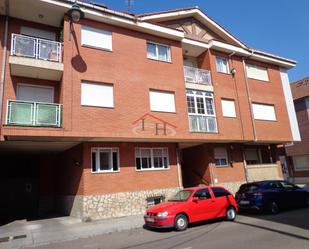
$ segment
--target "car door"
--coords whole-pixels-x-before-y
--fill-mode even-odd
[[[281,183],[283,187],[287,193],[286,195],[288,199],[289,203],[288,207],[292,208],[295,207],[300,207],[304,202],[303,196],[302,193],[301,188],[300,188],[295,185],[285,181],[281,182]]]
[[[191,216],[191,221],[194,222],[203,220],[210,219],[213,217],[213,213],[215,209],[215,205],[214,200],[211,195],[208,188],[204,188],[198,190],[194,193],[192,198],[192,202],[189,207]]]
[[[215,207],[216,207],[213,213],[213,218],[217,218],[222,217],[226,215],[226,211],[227,207],[231,205],[232,203],[230,202],[229,195],[231,195],[228,191],[221,187],[211,187],[212,193],[213,191],[214,199]]]

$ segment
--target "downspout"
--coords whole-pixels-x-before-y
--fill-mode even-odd
[[[180,149],[178,144],[177,143],[176,150],[176,156],[177,166],[178,180],[178,184],[180,188],[183,188],[182,175],[181,165],[180,160]]]
[[[7,49],[8,31],[8,24],[9,20],[8,13],[8,1],[6,1],[6,11],[5,24],[4,37],[4,41],[3,50],[1,74],[0,87],[0,139],[1,141],[2,125],[2,117],[3,103],[4,91],[5,73],[6,67]]]
[[[247,91],[248,100],[250,108],[250,113],[253,130],[254,136],[254,142],[257,142],[256,127],[253,114],[252,102],[249,88],[248,79],[245,63],[245,60],[243,56],[242,58],[243,69],[244,71],[245,77],[246,93]],[[249,57],[252,56],[254,52],[252,51],[251,50],[251,55],[247,57]]]

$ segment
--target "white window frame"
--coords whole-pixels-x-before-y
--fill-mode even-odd
[[[114,108],[115,104],[114,97],[114,86],[113,84],[105,83],[99,83],[88,81],[82,81],[81,83],[80,100],[81,106],[92,107],[109,108]],[[109,105],[100,105],[87,103],[83,102],[83,92],[82,88],[83,84],[86,85],[92,85],[110,87],[112,88],[112,103]]]
[[[269,82],[269,78],[268,69],[269,68],[253,64],[247,63],[246,66],[246,74],[248,78],[257,80],[267,82]],[[256,70],[261,69],[259,70],[264,70],[266,71],[267,79],[262,78],[257,76],[257,74],[253,75],[250,75],[249,71],[248,70],[249,67],[254,68]]]
[[[105,29],[95,28],[85,25],[81,25],[81,45],[85,47],[93,48],[101,50],[109,51],[113,51],[113,35],[111,31],[103,30]],[[83,38],[83,29],[88,30],[90,30],[94,32],[102,33],[106,35],[110,35],[110,39],[111,39],[109,46],[110,45],[110,47],[108,46],[103,47],[101,46],[97,46],[91,45],[84,43]]]
[[[271,104],[259,103],[253,102],[252,104],[252,108],[253,116],[255,120],[267,121],[271,121],[273,122],[277,121],[277,117],[276,112],[275,105]],[[273,107],[273,110],[274,114],[273,112],[274,117],[273,118],[269,118],[265,117],[263,118],[258,115],[261,115],[255,112],[256,111],[255,106],[262,106]]]
[[[214,150],[214,156],[215,162],[215,166],[219,168],[228,167],[229,167],[229,163],[228,152],[226,147],[215,147]],[[226,164],[222,164],[218,165],[216,163],[217,158],[219,160],[224,159],[226,160]],[[225,154],[224,152],[225,155],[216,155],[216,149],[224,150]]]
[[[166,91],[151,89],[150,88],[149,92],[150,110],[153,112],[161,112],[172,113],[176,113],[175,92]],[[158,93],[167,95],[171,95],[173,98],[173,103],[171,103],[172,105],[170,109],[160,109],[159,107],[157,110],[155,105],[154,107],[154,103],[159,101],[154,101],[155,96],[152,94],[158,94]]]
[[[217,72],[221,73],[230,74],[229,66],[229,62],[228,58],[219,56],[216,56],[216,68]],[[218,60],[222,60],[226,61],[226,71],[223,70],[222,72],[218,66]]]
[[[155,171],[168,170],[170,169],[169,156],[169,152],[168,147],[136,147],[135,150],[135,170],[138,171]],[[163,154],[163,150],[166,150],[167,154],[167,167],[165,168],[164,166],[160,168],[155,168],[154,165],[154,161],[153,150],[155,150],[156,149],[161,149]],[[144,168],[138,169],[137,165],[136,160],[138,157],[141,158],[141,149],[145,149],[150,150],[151,166],[150,168]],[[162,158],[163,160],[163,155]],[[164,160],[163,161],[164,163]]]
[[[117,147],[92,147],[91,150],[91,173],[95,174],[102,173],[116,173],[120,172],[120,157],[119,148]],[[110,170],[100,170],[100,151],[102,151],[103,150],[110,150],[110,163],[112,163],[111,168]],[[113,170],[113,158],[112,154],[113,152],[117,152],[117,166],[118,170]],[[97,171],[93,171],[92,165],[93,163],[92,154],[95,153],[96,153],[96,167]]]
[[[31,87],[44,88],[51,89],[52,91],[52,102],[47,102],[50,103],[54,103],[54,98],[55,94],[54,90],[55,91],[53,86],[40,85],[32,84],[22,83],[18,83],[17,86],[16,92],[17,91],[16,95],[16,99],[19,100],[19,90],[20,86],[27,86]]]
[[[188,100],[186,101],[187,105],[188,113],[189,116],[197,116],[212,117],[216,119],[216,130],[215,132],[218,132],[218,128],[216,116],[215,103],[214,96],[212,92],[206,91],[197,90],[191,89],[186,89],[186,98],[189,97],[193,97],[194,99],[194,112],[189,112],[188,105]],[[197,97],[198,99],[199,97],[203,98],[204,111],[205,113],[204,114],[198,113]],[[207,112],[206,99],[211,99],[212,101],[212,106],[213,114],[210,114]],[[202,93],[202,95],[196,94],[198,93]],[[206,131],[209,132],[213,132],[215,131]],[[197,131],[192,131],[195,132]]]
[[[146,46],[147,54],[147,58],[150,59],[166,62],[170,62],[172,61],[171,56],[171,49],[169,45],[161,44],[162,43],[157,43],[149,41],[147,41]],[[162,46],[167,48],[167,60],[165,60],[159,59],[159,57],[158,46]],[[156,53],[155,57],[153,57],[149,56],[148,51],[148,44],[151,44],[155,46]]]
[[[222,113],[223,117],[237,118],[235,117],[237,117],[235,104],[235,100],[233,99],[228,99],[222,98],[221,101]],[[223,103],[225,103],[233,105],[233,109],[232,106],[228,106]],[[229,108],[229,110],[227,109],[224,108],[227,107]],[[231,113],[228,111],[230,110],[232,111]]]

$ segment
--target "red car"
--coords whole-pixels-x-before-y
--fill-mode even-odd
[[[199,221],[224,217],[230,221],[234,220],[238,211],[236,202],[232,194],[222,187],[212,187],[206,186],[204,187],[187,188],[178,192],[167,202],[158,204],[150,208],[148,208],[144,217],[146,226],[162,228],[174,227],[176,230],[181,231],[187,228],[189,223],[197,222]]]

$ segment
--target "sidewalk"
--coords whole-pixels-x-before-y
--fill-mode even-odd
[[[80,238],[85,238],[97,235],[110,233],[120,231],[134,229],[142,227],[144,223],[142,214],[137,216],[132,216],[101,220],[102,221],[82,222],[79,219],[71,217],[65,217],[46,219],[31,221],[19,220],[0,227],[0,249],[7,249],[20,248],[24,246],[34,246],[43,244],[47,244],[55,242],[72,240]],[[7,240],[9,236],[9,242]]]

